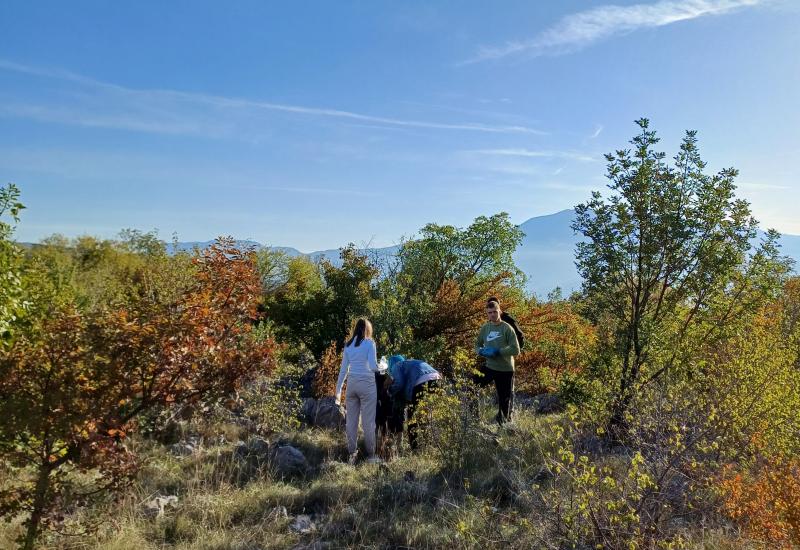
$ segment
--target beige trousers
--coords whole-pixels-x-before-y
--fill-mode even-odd
[[[359,416],[361,417],[361,423],[364,434],[365,444],[368,457],[375,456],[375,439],[376,431],[375,420],[377,401],[377,391],[374,377],[368,378],[354,378],[348,380],[346,396],[346,428],[348,452],[352,454],[357,451]]]

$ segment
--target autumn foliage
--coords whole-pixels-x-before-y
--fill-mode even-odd
[[[557,390],[564,376],[575,376],[581,373],[593,351],[597,341],[596,329],[593,325],[579,315],[568,302],[553,301],[544,303],[535,303],[521,311],[516,317],[526,336],[527,347],[516,359],[518,385],[521,390],[533,393],[551,392]]]
[[[336,342],[331,342],[324,352],[319,365],[315,371],[312,381],[312,392],[315,398],[321,398],[334,395],[341,362],[341,354],[337,351]]]
[[[750,537],[767,543],[774,548],[796,548],[800,543],[800,460],[794,459],[774,459],[766,462],[753,474],[740,471],[730,465],[725,469],[721,486],[724,496],[724,509],[727,515],[744,526],[745,530]]]
[[[251,255],[235,248],[231,240],[222,240],[194,258],[196,270],[193,285],[174,302],[158,302],[143,298],[123,308],[82,312],[73,306],[58,307],[19,337],[0,356],[0,436],[2,455],[13,466],[37,472],[34,478],[3,491],[0,512],[9,517],[25,511],[29,514],[25,547],[31,547],[41,524],[51,521],[64,478],[63,466],[69,463],[79,470],[96,472],[101,487],[121,484],[135,462],[123,443],[128,432],[136,427],[135,420],[144,412],[220,398],[232,391],[246,376],[272,368],[272,342],[255,339],[251,330],[261,289]]]

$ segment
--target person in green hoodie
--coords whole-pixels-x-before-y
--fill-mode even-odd
[[[486,313],[488,321],[481,328],[475,341],[475,352],[485,359],[485,366],[480,369],[480,375],[476,377],[476,382],[484,386],[494,382],[497,393],[498,405],[498,413],[494,419],[501,425],[510,420],[513,407],[514,381],[514,357],[520,353],[520,349],[514,329],[507,323],[501,320],[502,311],[499,302],[495,299],[490,299],[486,305]]]

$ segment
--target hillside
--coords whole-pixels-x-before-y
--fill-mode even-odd
[[[522,351],[515,349],[513,334],[481,330],[498,311],[486,306],[486,281],[507,280],[519,227],[501,213],[464,228],[445,228],[444,242],[422,241],[397,258],[403,269],[380,274],[359,260],[321,271],[307,261],[291,266],[280,286],[263,288],[259,283],[274,265],[233,249],[233,238],[207,248],[200,257],[165,253],[151,234],[130,234],[131,240],[80,239],[33,247],[11,268],[6,302],[23,314],[11,322],[0,350],[0,510],[0,548],[54,548],[226,550],[369,548],[727,548],[796,547],[800,542],[800,460],[800,375],[798,364],[800,277],[787,279],[777,263],[751,274],[741,262],[747,243],[722,248],[722,266],[643,304],[636,289],[643,276],[614,278],[597,300],[520,301],[513,312],[526,337]],[[568,211],[527,220],[517,261],[541,287],[567,280],[575,241]],[[392,378],[350,378],[343,409],[336,397],[342,358],[335,344],[344,342],[350,322],[365,312],[372,321],[376,354],[422,358],[441,374],[434,379],[418,361],[393,361]],[[373,419],[385,430],[377,449],[367,442],[358,456],[352,430],[346,448],[343,423],[370,408],[358,385],[374,383],[381,404]],[[488,361],[505,349],[513,353],[513,412]],[[352,331],[368,339],[369,323],[359,319]],[[609,311],[644,311],[630,321]],[[367,254],[396,254],[397,248],[367,250]],[[450,279],[439,276],[455,266],[464,266]],[[408,436],[419,428],[419,447]],[[334,261],[336,250],[317,253]],[[462,291],[451,282],[466,279]]]

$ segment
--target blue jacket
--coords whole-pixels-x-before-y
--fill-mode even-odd
[[[420,377],[424,375],[433,373],[437,371],[427,363],[421,360],[410,359],[398,362],[391,367],[390,374],[393,378],[393,382],[389,389],[391,395],[396,397],[402,390],[402,395],[405,400],[410,402],[412,398],[413,389],[415,381]]]

